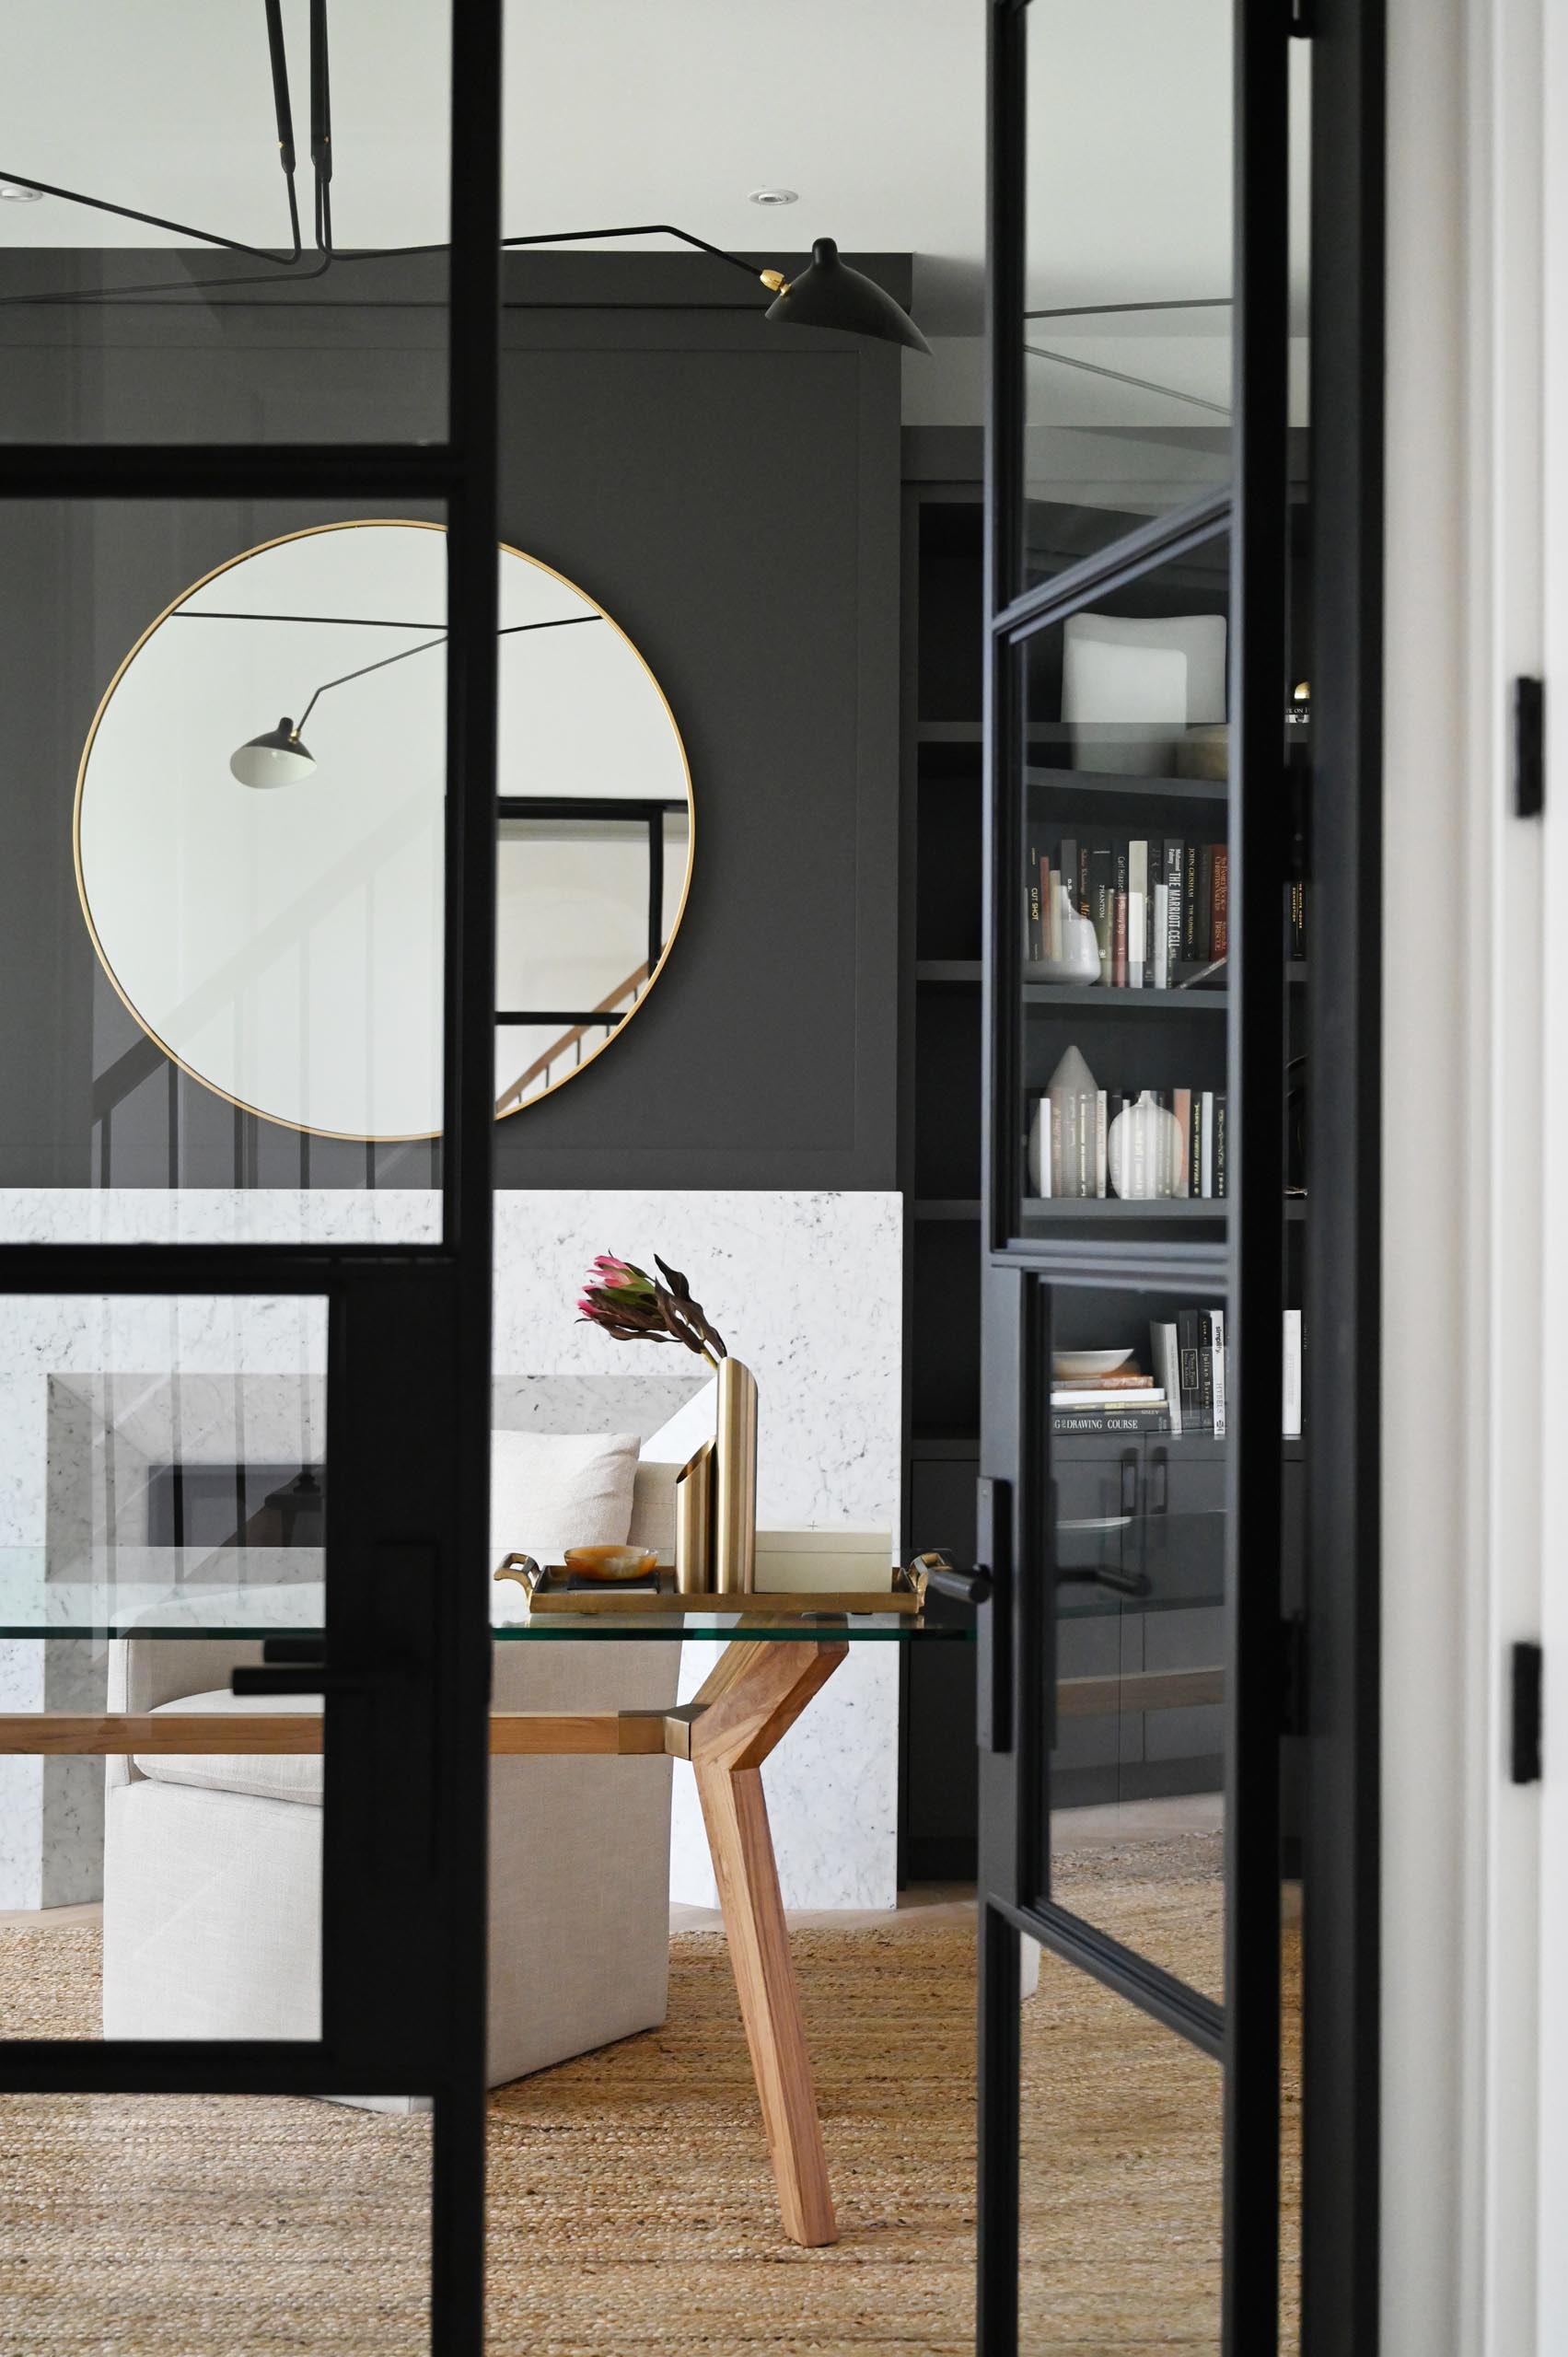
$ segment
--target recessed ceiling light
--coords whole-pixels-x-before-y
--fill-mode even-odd
[[[0,201],[19,203],[29,203],[41,201],[42,192],[32,188],[11,182],[0,182]]]
[[[772,188],[763,187],[749,192],[749,202],[760,205],[772,207],[790,205],[798,201],[798,192],[786,188]]]

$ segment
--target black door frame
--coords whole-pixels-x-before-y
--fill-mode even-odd
[[[1225,2347],[1238,2357],[1273,2347],[1278,2308],[1279,1737],[1299,1725],[1306,1753],[1303,2347],[1311,2357],[1359,2357],[1376,2347],[1378,987],[1381,482],[1382,0],[1331,0],[1305,17],[1238,3],[1236,8],[1236,440],[1231,490],[1131,532],[1111,549],[1020,595],[1025,0],[992,0],[988,79],[988,336],[993,363],[987,441],[987,838],[981,1553],[993,1576],[978,1668],[991,1686],[993,1743],[981,1742],[979,2346],[986,2357],[1011,2357],[1017,2345],[1019,1933],[1026,1931],[1226,2063]],[[1309,1498],[1306,1717],[1289,1701],[1278,1578],[1234,1576],[1239,1530],[1278,1531],[1282,1132],[1280,1123],[1245,1122],[1249,1220],[1235,1190],[1227,1248],[1202,1248],[1016,1243],[1016,1156],[1009,1149],[1021,1133],[1016,929],[997,917],[998,878],[1008,875],[1001,782],[1020,716],[1010,653],[1020,640],[1098,591],[1197,543],[1230,518],[1234,580],[1232,678],[1249,682],[1237,768],[1280,791],[1232,794],[1231,842],[1237,873],[1286,876],[1286,802],[1279,732],[1284,681],[1288,38],[1311,32],[1313,153],[1311,337],[1316,565],[1334,597],[1318,597],[1313,714],[1318,808],[1308,869],[1319,907],[1334,911],[1331,961],[1313,960],[1308,993],[1318,1068],[1337,1075],[1313,1103],[1307,1329],[1323,1346],[1307,1361],[1307,1487]],[[1043,1562],[1044,1403],[1030,1399],[1035,1371],[1048,1363],[1049,1283],[1228,1284],[1242,1324],[1232,1328],[1249,1411],[1231,1452],[1227,1987],[1225,2013],[1051,1905],[1032,1889],[1043,1765],[1028,1707],[1047,1637],[1035,1582],[1014,1569]],[[1244,1109],[1278,1098],[1283,973],[1277,928],[1245,923],[1231,1025],[1230,1085]]]
[[[326,1692],[321,2041],[0,2041],[0,2086],[8,2092],[193,2095],[406,2093],[433,2098],[431,2345],[461,2357],[482,2351],[488,1706],[491,1653],[487,1587],[493,1209],[499,273],[503,0],[464,0],[452,9],[447,439],[425,445],[0,445],[0,499],[377,498],[446,502],[448,562],[443,1234],[435,1246],[0,1245],[0,1293],[321,1295],[328,1304],[329,1505],[326,1643],[318,1689]]]

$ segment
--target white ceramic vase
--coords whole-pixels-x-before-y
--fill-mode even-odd
[[[1156,1200],[1174,1196],[1181,1133],[1175,1116],[1146,1089],[1111,1122],[1108,1138],[1108,1168],[1111,1189],[1122,1200]]]
[[[1096,1133],[1098,1112],[1098,1083],[1078,1048],[1068,1047],[1047,1084],[1051,1117],[1050,1194],[1057,1197],[1082,1198],[1098,1193],[1098,1150]]]
[[[1060,943],[1059,955],[1042,959],[1034,970],[1037,977],[1051,982],[1084,985],[1098,984],[1101,980],[1098,943],[1092,921],[1074,907],[1067,887],[1059,884],[1054,887],[1057,907],[1055,935]]]

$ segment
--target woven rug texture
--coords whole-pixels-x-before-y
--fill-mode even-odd
[[[664,2027],[496,2092],[489,2125],[490,2346],[498,2357],[728,2357],[728,2352],[970,2352],[973,2348],[974,1944],[970,1927],[947,1921],[927,1927],[797,1933],[795,1941],[842,2240],[830,2250],[803,2252],[782,2237],[724,1939],[692,1933],[673,1941],[669,2017]],[[397,2357],[425,2348],[429,2123],[284,2097],[0,2096],[0,2350],[6,2357]],[[1039,1992],[1023,2006],[1023,2346],[1029,2357],[1133,2357],[1218,2351],[1220,2073],[1199,2051],[1047,1955]],[[1167,1846],[1157,1858],[1126,1851],[1060,1877],[1059,1896],[1202,1985],[1214,1985],[1218,1886],[1173,1867]],[[99,1939],[93,1928],[0,1928],[0,2032],[76,2038],[96,2034]],[[1285,2224],[1294,2259],[1296,2103],[1295,1939],[1287,1938]]]

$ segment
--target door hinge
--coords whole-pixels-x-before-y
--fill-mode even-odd
[[[1307,1732],[1307,1625],[1305,1613],[1297,1612],[1281,1620],[1281,1732],[1287,1736],[1305,1736]]]
[[[1544,808],[1544,682],[1539,677],[1517,676],[1513,684],[1513,760],[1515,816],[1527,819],[1541,816]]]
[[[1543,1649],[1539,1643],[1520,1642],[1512,1645],[1510,1664],[1511,1705],[1510,1780],[1516,1784],[1538,1783],[1542,1779],[1542,1715]]]

